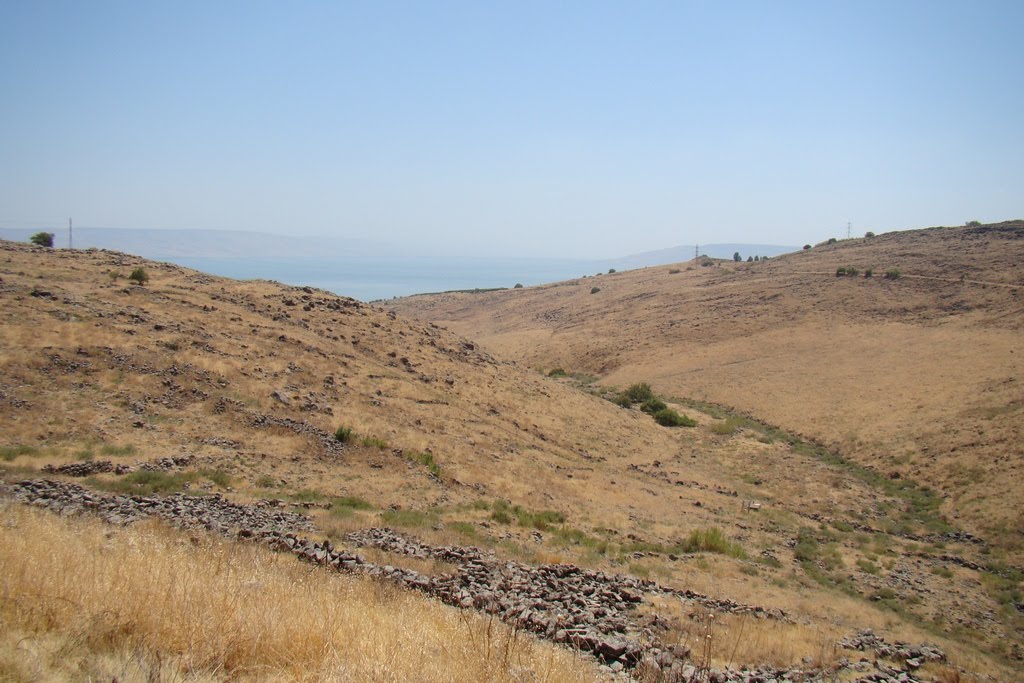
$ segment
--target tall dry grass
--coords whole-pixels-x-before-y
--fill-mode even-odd
[[[334,574],[262,548],[171,530],[155,523],[117,530],[92,519],[64,518],[13,504],[0,508],[0,634],[0,680],[78,680],[118,674],[120,680],[513,681],[593,681],[597,670],[573,653],[536,640],[489,619],[449,608],[414,594],[369,580]]]

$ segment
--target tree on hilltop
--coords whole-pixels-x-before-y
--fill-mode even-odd
[[[39,232],[33,235],[29,239],[30,242],[38,246],[49,248],[52,248],[54,243],[54,233],[45,232],[45,231],[43,232]]]
[[[733,259],[736,263],[741,261],[741,256],[739,252],[737,251],[738,252],[734,252]]]

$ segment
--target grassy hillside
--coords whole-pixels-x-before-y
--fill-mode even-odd
[[[833,243],[753,264],[706,260],[602,276],[502,293],[407,298],[392,305],[396,311],[441,323],[477,341],[496,354],[541,368],[558,367],[597,375],[602,383],[621,385],[643,379],[663,393],[721,403],[821,441],[845,457],[893,476],[911,476],[941,491],[943,512],[960,525],[1019,558],[1024,542],[1024,488],[1019,486],[1024,458],[1021,429],[1024,424],[1024,336],[1024,221],[996,225],[901,232]],[[858,274],[836,276],[840,268]]]
[[[590,278],[574,284],[413,302],[422,306],[450,303],[479,323],[486,303],[503,329],[480,335],[490,350],[444,329],[317,290],[224,279],[106,251],[60,252],[0,242],[0,472],[5,480],[93,473],[79,480],[98,491],[161,495],[177,491],[305,511],[323,536],[343,545],[348,531],[386,524],[430,542],[476,545],[505,558],[534,564],[563,562],[656,580],[660,585],[785,612],[784,621],[753,619],[722,611],[703,661],[709,665],[788,665],[806,660],[830,667],[845,655],[834,643],[852,631],[870,627],[892,639],[940,642],[961,669],[1005,675],[1020,654],[1019,579],[996,548],[959,535],[960,521],[910,475],[892,480],[799,436],[695,400],[713,398],[708,361],[690,375],[708,380],[699,391],[649,371],[676,358],[667,344],[683,325],[676,319],[704,298],[729,308],[729,292],[757,291],[783,263],[650,270]],[[643,598],[634,636],[691,646],[704,640],[717,603],[653,593]],[[667,407],[691,419],[692,426],[663,427],[637,405],[625,409],[605,384],[626,385],[651,380]],[[382,550],[362,549],[372,560],[434,574],[452,568]],[[838,280],[811,263],[806,274],[789,273],[789,287]],[[61,637],[47,620],[19,624],[38,643]],[[991,338],[1018,333],[1010,316],[990,315]],[[693,314],[688,323],[714,337],[712,320]],[[150,277],[146,285],[131,284],[126,276],[141,266]],[[545,368],[543,374],[506,360],[511,356]],[[749,376],[751,395],[772,378]],[[909,276],[880,286],[917,286]],[[756,338],[745,351],[755,359]]]

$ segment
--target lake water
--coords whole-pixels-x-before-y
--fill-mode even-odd
[[[274,280],[291,285],[315,287],[364,301],[370,301],[421,293],[481,288],[512,287],[518,283],[528,286],[570,279],[607,270],[606,262],[575,260],[508,258],[480,258],[391,261],[367,259],[363,260],[325,261],[293,259],[281,261],[204,258],[173,258],[165,260],[208,273],[239,279],[261,279]]]

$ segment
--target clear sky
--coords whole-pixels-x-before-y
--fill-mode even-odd
[[[138,2],[4,0],[0,2],[0,227],[58,227],[74,216],[76,226],[241,229],[299,235],[326,234],[383,240],[465,253],[605,257],[696,242],[806,243],[844,234],[849,220],[855,233],[1024,217],[1024,1],[633,2],[427,2]]]

